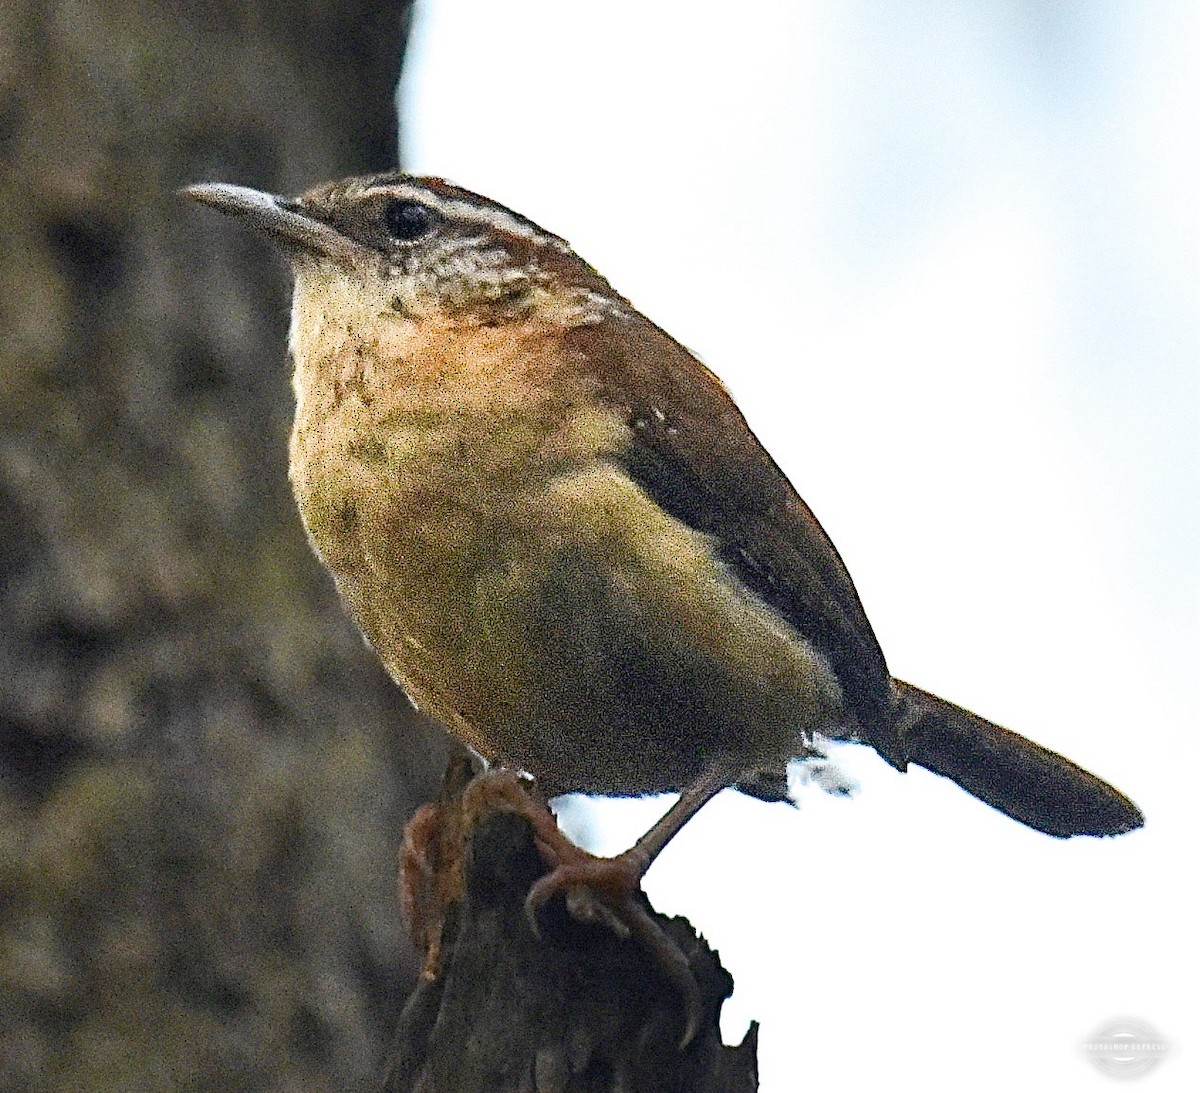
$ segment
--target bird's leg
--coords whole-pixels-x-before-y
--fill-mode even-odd
[[[601,858],[586,853],[569,841],[556,825],[544,848],[556,859],[554,870],[534,884],[527,900],[527,908],[533,918],[539,907],[549,899],[580,883],[598,894],[625,898],[640,887],[641,880],[653,862],[669,842],[696,813],[721,790],[734,783],[743,772],[741,766],[726,758],[710,764],[695,781],[688,786],[664,816],[628,850],[613,858]]]
[[[697,1033],[701,1016],[699,991],[685,954],[654,920],[638,896],[643,876],[660,852],[694,814],[724,788],[734,783],[743,772],[742,766],[726,756],[710,764],[660,820],[627,851],[613,858],[594,857],[571,842],[545,813],[534,825],[539,848],[553,870],[533,884],[526,900],[526,910],[535,933],[540,933],[536,917],[541,906],[561,893],[572,916],[583,921],[603,921],[622,936],[634,936],[646,948],[682,994],[686,1028],[680,1046],[685,1047]]]

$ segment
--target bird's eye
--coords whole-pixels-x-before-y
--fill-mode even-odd
[[[406,242],[415,240],[425,235],[432,230],[436,220],[435,214],[425,206],[417,202],[409,200],[394,199],[389,201],[384,210],[384,224],[390,236],[396,240]]]

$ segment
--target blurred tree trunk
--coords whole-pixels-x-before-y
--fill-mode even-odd
[[[376,1081],[412,964],[398,931],[393,855],[405,815],[432,791],[445,758],[440,736],[414,716],[342,614],[330,583],[306,546],[287,487],[286,276],[266,243],[187,206],[172,191],[190,180],[225,179],[288,192],[341,175],[395,164],[394,89],[410,13],[406,0],[198,0],[170,5],[147,0],[5,0],[0,7],[0,742],[0,1090],[343,1090]]]

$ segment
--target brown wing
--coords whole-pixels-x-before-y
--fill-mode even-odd
[[[857,725],[848,728],[902,770],[905,762],[895,731],[896,703],[887,666],[844,563],[818,521],[750,429],[723,385],[686,349],[637,313],[578,328],[571,336],[572,348],[583,356],[589,376],[600,384],[599,397],[625,415],[632,431],[629,446],[617,456],[625,471],[669,514],[713,538],[722,560],[748,589],[774,609],[831,661]]]

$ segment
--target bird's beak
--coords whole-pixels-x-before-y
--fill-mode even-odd
[[[351,263],[357,258],[361,259],[362,248],[330,225],[314,217],[297,202],[251,188],[221,183],[201,183],[185,187],[180,192],[185,196],[243,220],[275,241],[291,256],[310,254],[324,255],[339,261]]]

